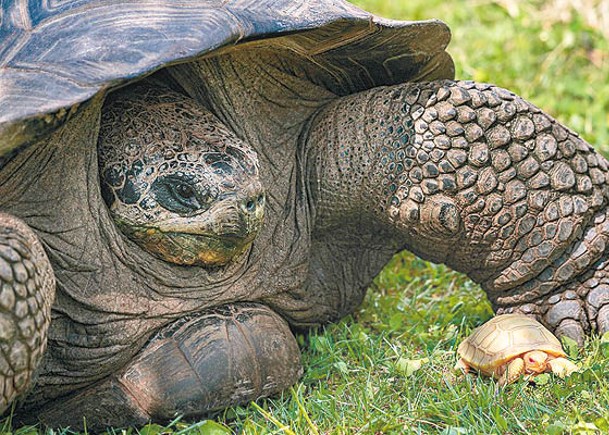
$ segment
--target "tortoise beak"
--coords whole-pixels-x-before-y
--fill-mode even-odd
[[[260,192],[248,195],[243,193],[239,194],[229,194],[217,199],[205,212],[187,217],[177,217],[158,222],[155,226],[158,233],[157,242],[147,244],[147,250],[158,253],[163,258],[171,262],[184,265],[213,266],[221,266],[228,263],[240,254],[246,251],[258,234],[262,226],[264,215],[264,195]]]
[[[264,215],[264,195],[260,192],[248,195],[244,192],[239,194],[228,194],[215,200],[211,206],[203,212],[188,216],[177,216],[157,222],[153,225],[136,227],[128,225],[121,226],[122,231],[147,251],[166,261],[181,265],[211,267],[226,265],[234,258],[247,250],[261,229]]]

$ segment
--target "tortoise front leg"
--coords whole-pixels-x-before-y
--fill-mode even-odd
[[[562,357],[558,357],[550,360],[548,364],[552,372],[558,376],[562,378],[566,377],[579,370],[579,367],[575,364],[567,359]]]
[[[470,367],[468,363],[462,358],[460,358],[457,362],[454,367],[454,370],[461,370],[464,374],[468,374],[470,370]]]
[[[48,328],[51,320],[51,308],[55,293],[55,279],[50,263],[38,238],[24,222],[10,215],[0,213],[0,415],[16,400],[22,397],[32,385],[35,371],[46,348]]]
[[[362,224],[358,231],[365,232],[370,223],[381,221],[402,246],[431,261],[444,263],[468,275],[483,287],[497,313],[520,312],[537,317],[558,335],[568,335],[582,343],[585,335],[595,330],[601,334],[609,330],[609,265],[608,162],[580,137],[534,106],[511,92],[491,85],[452,80],[378,88],[336,100],[323,109],[313,121],[309,140],[314,153],[309,159],[310,167],[319,172],[312,174],[312,191],[318,196],[317,223],[323,226],[337,225],[341,216],[352,214]]]
[[[248,402],[280,392],[295,383],[302,373],[299,350],[294,337],[283,319],[264,305],[243,303],[221,307],[180,319],[164,328],[155,335],[129,365],[116,374],[82,391],[60,400],[55,400],[39,409],[29,411],[29,416],[36,415],[43,422],[54,427],[70,425],[74,429],[79,428],[75,421],[83,422],[89,430],[100,431],[110,426],[115,427],[141,425],[149,421],[168,421],[180,415],[189,418],[199,417],[212,411]]]
[[[516,358],[509,362],[503,373],[499,376],[498,383],[501,387],[502,386],[515,382],[525,371],[525,366],[524,362],[522,358]]]

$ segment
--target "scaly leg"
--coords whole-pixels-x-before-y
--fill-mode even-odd
[[[453,81],[438,81],[377,88],[333,101],[319,113],[312,124],[309,142],[314,151],[309,158],[310,166],[321,173],[312,174],[312,190],[318,199],[316,224],[329,227],[352,214],[361,224],[354,234],[365,233],[371,222],[383,222],[392,237],[402,242],[402,246],[425,259],[446,264],[459,271],[466,273],[486,291],[497,313],[520,312],[536,317],[559,335],[567,335],[582,343],[586,333],[609,331],[609,219],[607,207],[609,195],[609,163],[575,133],[515,94],[492,85]]]
[[[579,368],[577,365],[565,358],[560,357],[550,360],[548,363],[553,373],[562,378],[566,377],[575,372],[579,370]]]
[[[46,348],[47,340],[47,332],[51,319],[51,308],[55,293],[55,281],[52,269],[42,246],[33,231],[22,221],[10,215],[0,213],[0,414],[4,412],[15,400],[23,396],[32,385],[35,371]]]

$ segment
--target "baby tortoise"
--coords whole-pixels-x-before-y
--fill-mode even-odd
[[[561,377],[565,377],[578,370],[578,366],[568,360],[559,340],[541,324],[532,318],[519,314],[506,314],[497,316],[474,330],[472,334],[460,344],[457,351],[460,357],[455,368],[464,370],[466,374],[471,368],[482,374],[498,379],[500,385],[505,385],[516,381],[522,374],[534,377],[540,373],[552,372]]]

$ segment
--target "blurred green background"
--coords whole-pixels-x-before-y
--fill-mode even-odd
[[[448,50],[456,61],[456,78],[495,83],[512,90],[535,103],[581,134],[605,153],[609,153],[609,49],[609,0],[459,0],[453,1],[431,0],[357,0],[354,4],[382,16],[399,19],[414,20],[438,18],[446,22],[452,30],[453,38]]]

